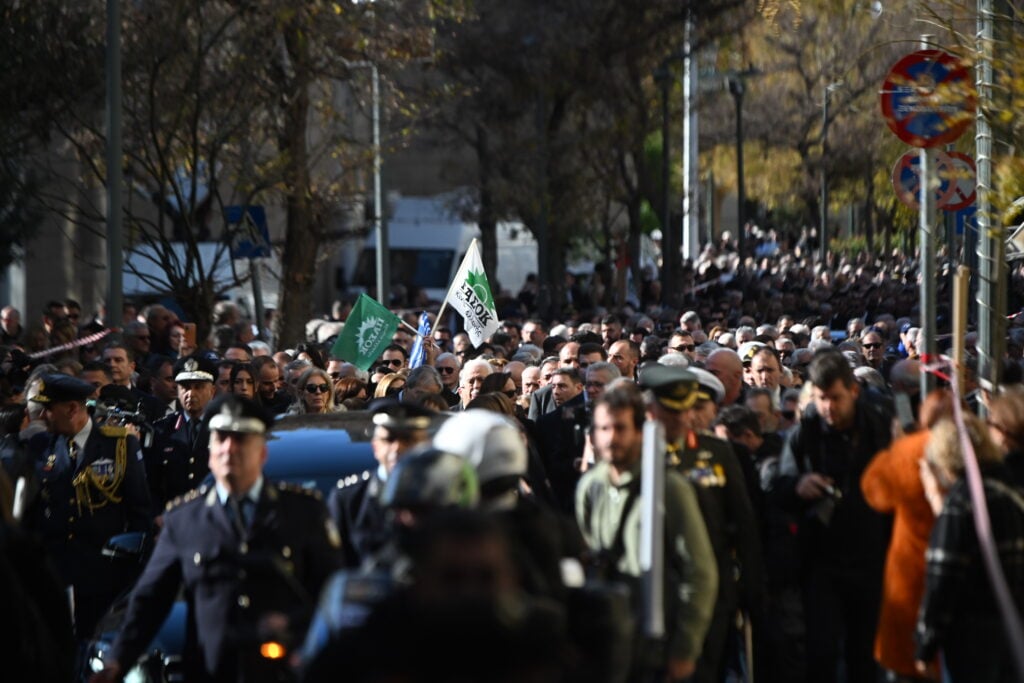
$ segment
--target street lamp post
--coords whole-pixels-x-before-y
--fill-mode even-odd
[[[841,81],[826,84],[823,93],[823,101],[822,108],[823,112],[822,125],[822,153],[819,171],[820,193],[820,219],[819,242],[820,262],[823,266],[827,263],[828,247],[828,182],[826,170],[827,144],[827,139],[829,123],[829,117],[828,113],[830,93],[842,85]]]
[[[371,73],[371,139],[373,159],[373,215],[372,219],[373,229],[376,239],[376,287],[378,301],[388,307],[390,299],[389,294],[390,279],[389,238],[387,226],[383,219],[382,181],[382,161],[380,135],[380,93],[379,72],[375,62],[365,60],[345,62],[348,68],[369,68]]]

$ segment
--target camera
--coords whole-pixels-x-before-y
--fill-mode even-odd
[[[142,411],[140,402],[123,398],[114,399],[102,397],[87,403],[88,410],[97,424],[101,426],[127,427],[132,426],[137,428],[143,447],[151,446],[153,431],[146,414]]]
[[[808,511],[808,516],[820,523],[823,527],[828,528],[832,521],[836,508],[842,500],[842,492],[838,489],[832,486],[824,486],[825,495],[816,502]]]

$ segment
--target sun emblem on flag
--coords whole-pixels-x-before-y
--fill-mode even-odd
[[[356,342],[360,352],[364,354],[369,352],[375,346],[379,331],[385,323],[382,318],[371,316],[362,321],[357,332]]]
[[[495,306],[489,287],[488,281],[485,273],[472,271],[468,272],[466,283],[470,286],[477,297],[484,306],[490,310],[494,310]]]

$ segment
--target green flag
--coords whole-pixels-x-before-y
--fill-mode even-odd
[[[360,294],[339,335],[331,351],[332,356],[351,363],[361,370],[366,371],[389,344],[395,331],[400,323],[400,319],[377,301],[365,294]]]

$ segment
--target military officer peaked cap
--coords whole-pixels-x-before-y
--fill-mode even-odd
[[[210,430],[224,432],[246,434],[256,434],[263,435],[270,431],[272,426],[272,418],[258,404],[247,398],[232,394],[225,394],[214,399],[206,409],[206,419]]]
[[[373,414],[373,423],[393,431],[406,431],[427,429],[435,412],[422,406],[397,400],[391,397],[387,397],[372,401],[367,407]]]
[[[698,399],[703,400],[710,400],[717,404],[721,404],[725,397],[725,388],[721,381],[712,373],[702,368],[689,368],[689,371],[693,373],[696,377],[698,382]]]
[[[66,374],[55,373],[44,375],[39,382],[37,393],[30,400],[40,403],[49,404],[70,401],[83,402],[95,392],[95,387],[89,383]]]
[[[677,411],[686,410],[693,406],[698,397],[698,381],[696,375],[689,370],[675,366],[667,366],[655,363],[644,368],[640,374],[640,386],[651,391],[660,405],[668,410]]]
[[[194,354],[180,359],[174,365],[175,382],[200,381],[213,383],[215,379],[215,365],[204,356]]]

